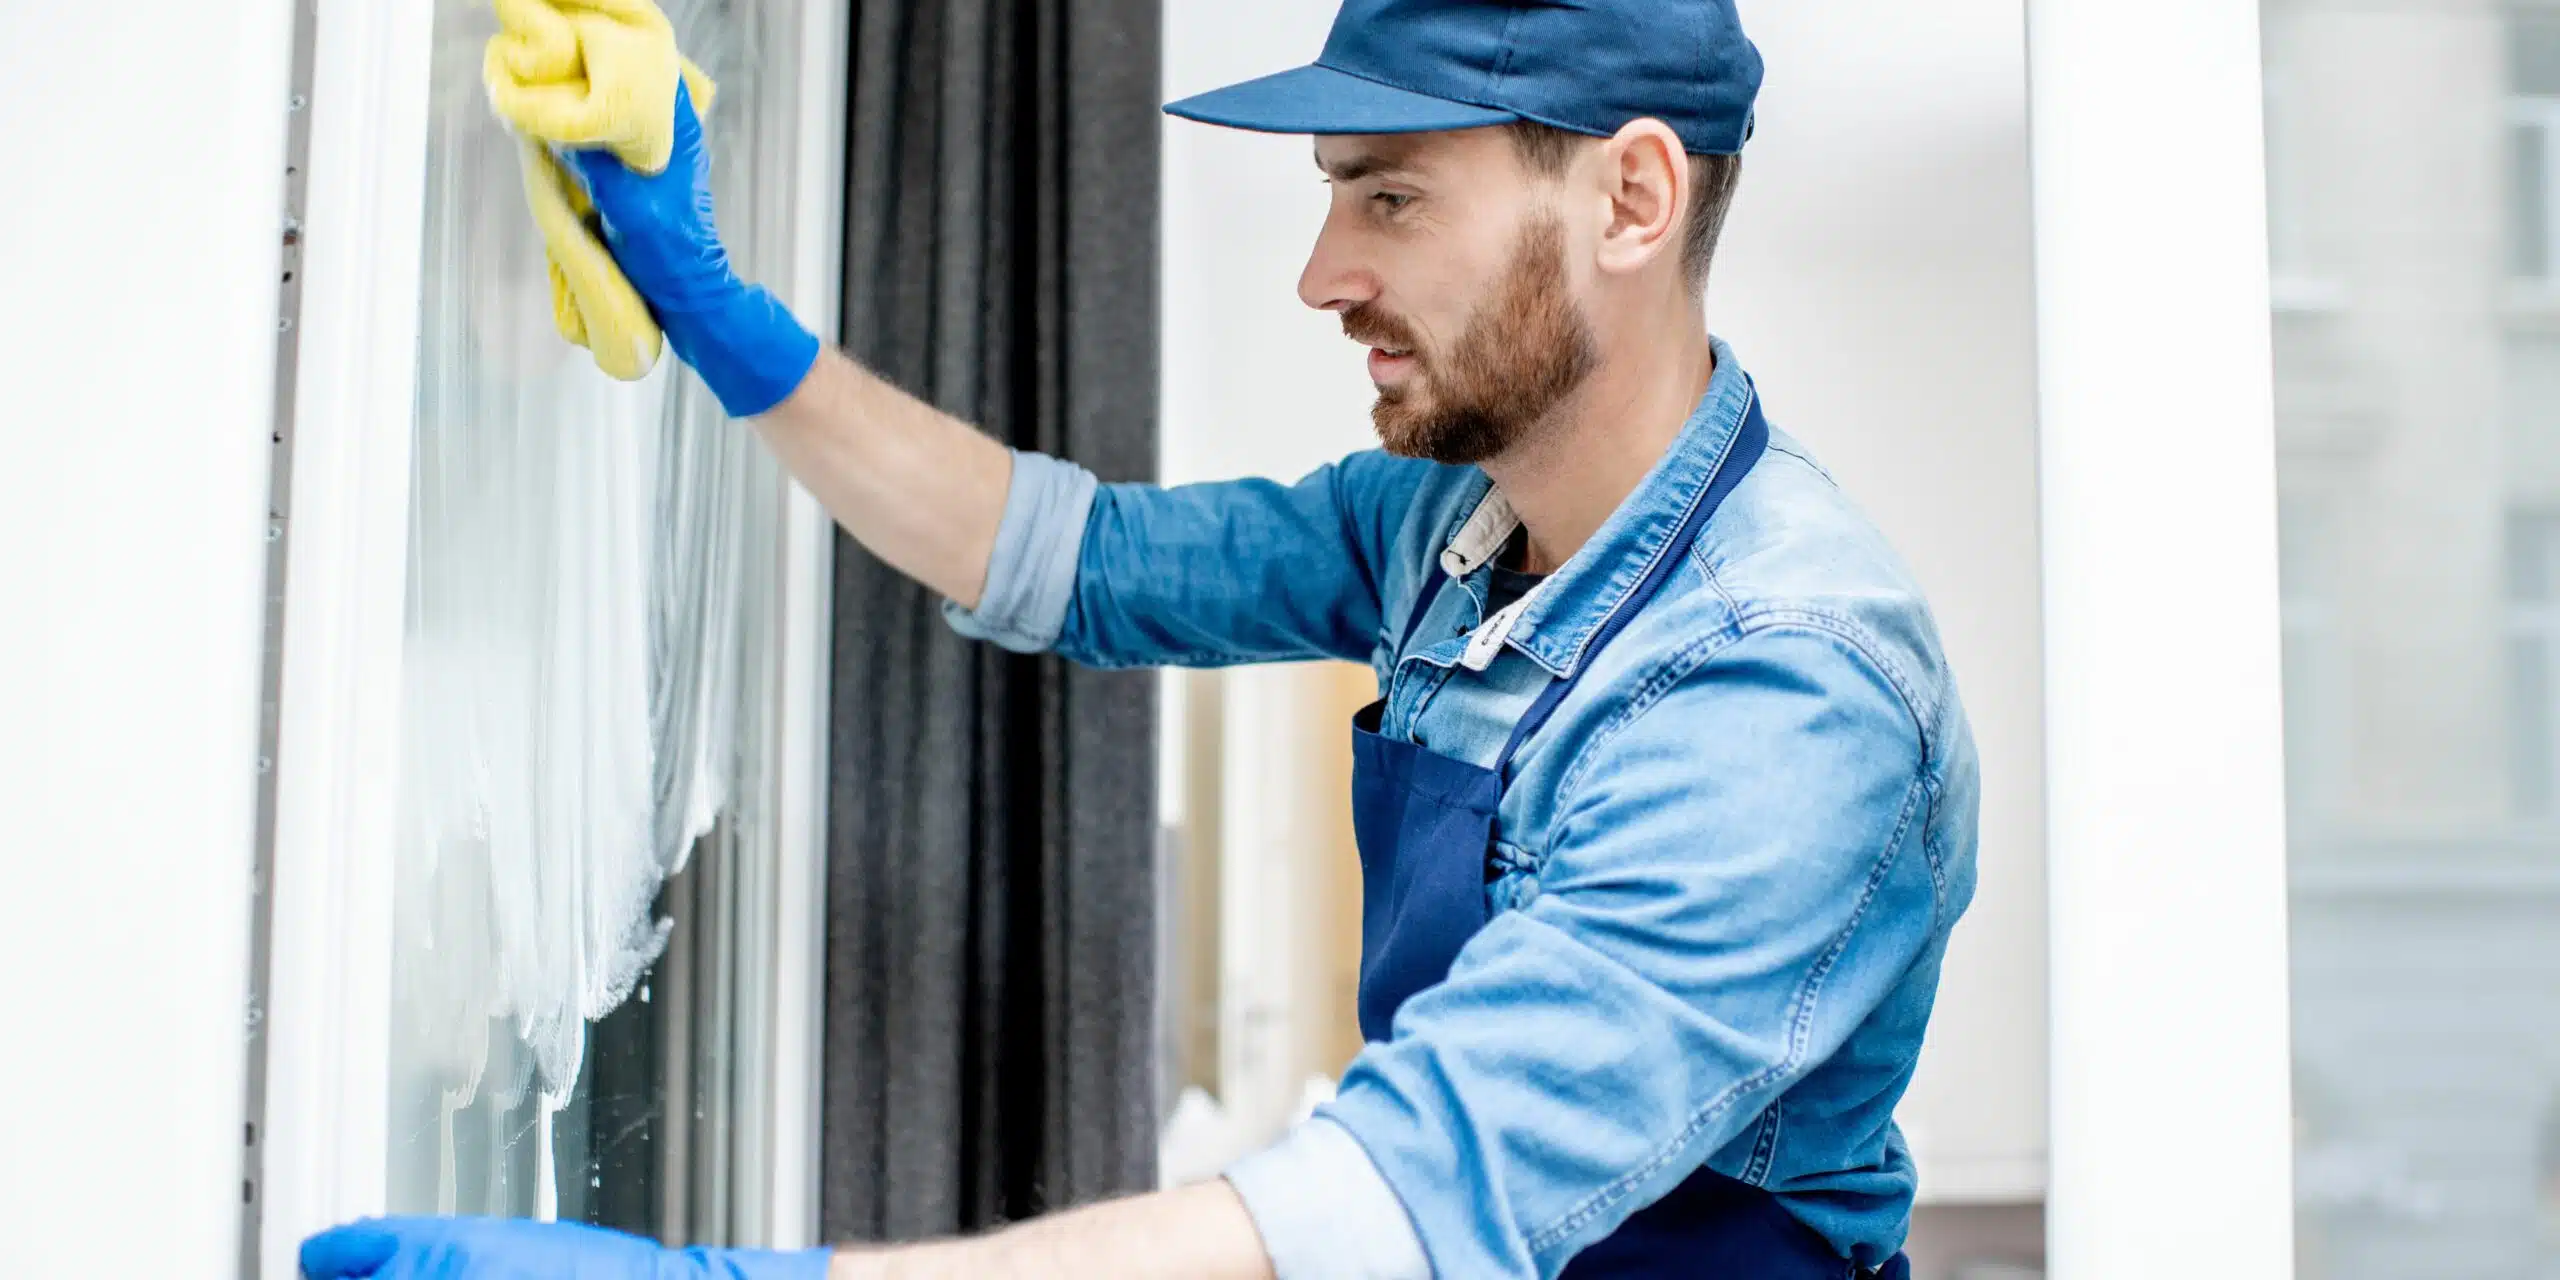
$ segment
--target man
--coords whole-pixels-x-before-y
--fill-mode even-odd
[[[1008,451],[820,347],[765,293],[733,278],[709,220],[699,128],[681,103],[678,161],[653,178],[580,154],[616,255],[661,316],[672,346],[868,548],[949,598],[953,625],[1001,644],[1103,665],[1208,664],[1324,657],[1371,661],[1383,695],[1354,726],[1356,824],[1365,881],[1360,1019],[1369,1043],[1317,1116],[1215,1181],[1076,1210],[974,1240],[841,1253],[682,1252],[580,1226],[405,1219],[338,1229],[307,1244],[314,1276],[1120,1277],[1727,1276],[1758,1280],[1898,1273],[1916,1175],[1890,1114],[1913,1072],[1947,939],[1974,886],[1976,755],[1921,594],[1883,541],[1797,443],[1770,428],[1750,378],[1703,324],[1702,294],[1761,74],[1728,0],[1348,0],[1319,63],[1175,104],[1173,113],[1231,127],[1309,134],[1333,196],[1299,291],[1367,348],[1383,447],[1281,485],[1103,486],[1071,463]]]

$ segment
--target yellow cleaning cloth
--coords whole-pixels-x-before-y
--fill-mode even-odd
[[[655,365],[663,339],[644,302],[611,257],[591,222],[593,210],[580,184],[552,154],[551,146],[604,147],[637,172],[657,173],[670,161],[679,74],[698,112],[708,113],[716,86],[678,50],[672,25],[651,0],[493,0],[501,29],[487,44],[483,77],[494,111],[519,133],[523,178],[533,218],[545,241],[557,328],[565,339],[590,350],[603,372],[623,380],[639,379]]]

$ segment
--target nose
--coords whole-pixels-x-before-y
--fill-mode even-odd
[[[1379,292],[1376,274],[1360,263],[1354,248],[1355,238],[1342,227],[1339,214],[1329,212],[1298,283],[1298,294],[1304,304],[1316,310],[1342,312],[1375,298]]]

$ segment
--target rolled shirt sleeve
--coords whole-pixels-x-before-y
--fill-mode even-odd
[[[1041,652],[1057,643],[1075,590],[1083,532],[1100,486],[1095,476],[1080,466],[1036,452],[1014,451],[1007,498],[978,607],[972,611],[947,600],[943,605],[946,621],[961,634],[1019,652]]]
[[[1279,1280],[1432,1280],[1431,1266],[1402,1203],[1354,1138],[1338,1124],[1317,1116],[1302,1123],[1271,1147],[1236,1163],[1224,1173],[1254,1220]]]

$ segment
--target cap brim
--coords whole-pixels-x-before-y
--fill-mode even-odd
[[[1267,133],[1321,135],[1409,133],[1476,128],[1518,121],[1514,113],[1446,100],[1389,86],[1321,65],[1308,65],[1180,100],[1163,108],[1171,115],[1214,125]]]

